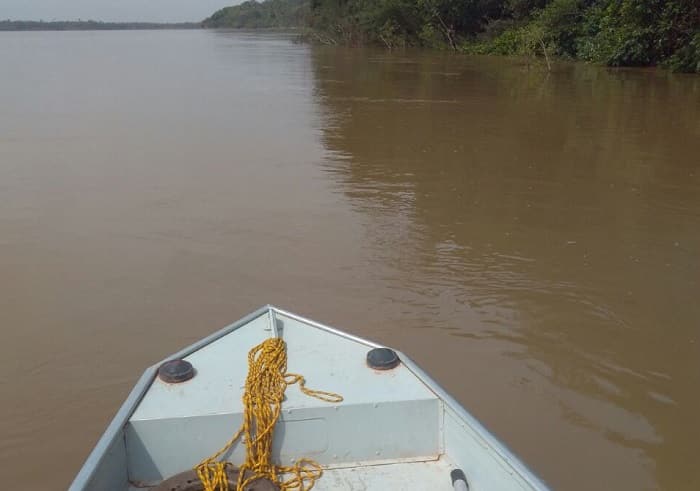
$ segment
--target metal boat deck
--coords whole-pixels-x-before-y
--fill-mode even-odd
[[[241,394],[248,369],[247,356],[249,349],[272,336],[281,336],[287,343],[288,371],[305,376],[308,388],[340,393],[344,399],[339,403],[329,403],[304,395],[295,384],[287,388],[282,415],[275,428],[272,461],[287,465],[304,456],[324,465],[324,475],[313,488],[318,490],[451,489],[450,470],[461,467],[467,477],[471,490],[508,490],[547,489],[526,467],[406,356],[399,353],[401,364],[392,370],[374,370],[367,365],[366,353],[377,345],[273,307],[266,307],[172,357],[189,360],[197,374],[185,383],[169,385],[155,376],[157,366],[151,367],[140,381],[72,485],[71,490],[120,491],[146,489],[175,474],[191,468],[221,448],[241,424],[243,412]],[[244,448],[239,443],[224,457],[235,464],[244,461]]]

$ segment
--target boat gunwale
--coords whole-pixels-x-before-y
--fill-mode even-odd
[[[243,317],[229,325],[169,356],[146,369],[138,380],[87,458],[70,486],[68,491],[82,491],[94,476],[97,469],[118,437],[124,437],[124,428],[156,377],[158,368],[163,363],[173,359],[184,358],[243,326],[264,315],[270,315],[271,322],[275,323],[274,314],[279,314],[341,337],[372,347],[384,347],[384,345],[353,335],[268,304]],[[400,351],[395,350],[403,364],[424,384],[480,438],[488,450],[493,452],[535,490],[546,491],[550,488],[538,477],[512,451],[473,416],[455,399],[409,357]],[[276,326],[272,325],[272,331],[276,333]]]
[[[494,453],[535,490],[542,491],[549,491],[549,487],[518,457],[500,440],[477,419],[467,411],[464,407],[412,360],[402,352],[395,350],[403,363],[422,382],[427,385],[429,389],[467,425],[483,443],[486,450]]]
[[[528,466],[489,430],[472,415],[437,382],[408,356],[399,350],[394,349],[402,363],[448,407],[473,430],[476,435],[481,438],[485,446],[489,451],[493,451],[500,459],[506,463],[531,486],[535,489],[544,491],[549,490],[548,486],[530,470]],[[373,347],[384,347],[383,345],[355,336],[270,305],[271,310],[275,312],[335,334]]]
[[[233,323],[192,344],[146,369],[138,380],[87,458],[70,486],[68,491],[81,491],[88,485],[109,449],[118,437],[124,437],[124,428],[151,385],[157,374],[158,366],[167,361],[185,357],[206,346],[252,321],[257,318],[270,312],[272,306],[266,305],[247,315]]]

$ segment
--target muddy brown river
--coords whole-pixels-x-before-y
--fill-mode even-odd
[[[438,52],[323,48],[294,43],[291,34],[195,31],[0,33],[0,467],[5,488],[28,490],[65,489],[144,368],[268,302],[407,352],[556,490],[700,490],[700,78],[649,70],[614,70],[559,62],[551,73],[524,60],[456,56]]]

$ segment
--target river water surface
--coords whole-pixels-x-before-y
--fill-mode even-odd
[[[274,304],[408,352],[555,489],[699,490],[700,338],[700,78],[647,70],[612,70],[559,63],[551,73],[523,61],[452,56],[445,53],[319,48],[294,43],[289,35],[198,31],[0,33],[0,464],[4,487],[25,490],[65,489],[144,367],[265,304]]]

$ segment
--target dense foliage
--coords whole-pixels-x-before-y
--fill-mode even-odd
[[[412,45],[442,47],[481,53],[546,55],[582,59],[614,66],[638,66],[664,64],[678,71],[700,72],[700,1],[696,0],[310,0],[311,14],[310,21],[312,28],[325,33],[328,39],[353,44],[376,42],[391,47]]]
[[[308,0],[268,0],[261,2],[250,0],[237,5],[221,9],[203,21],[204,27],[217,28],[280,28],[301,27],[307,24],[308,14]]]

